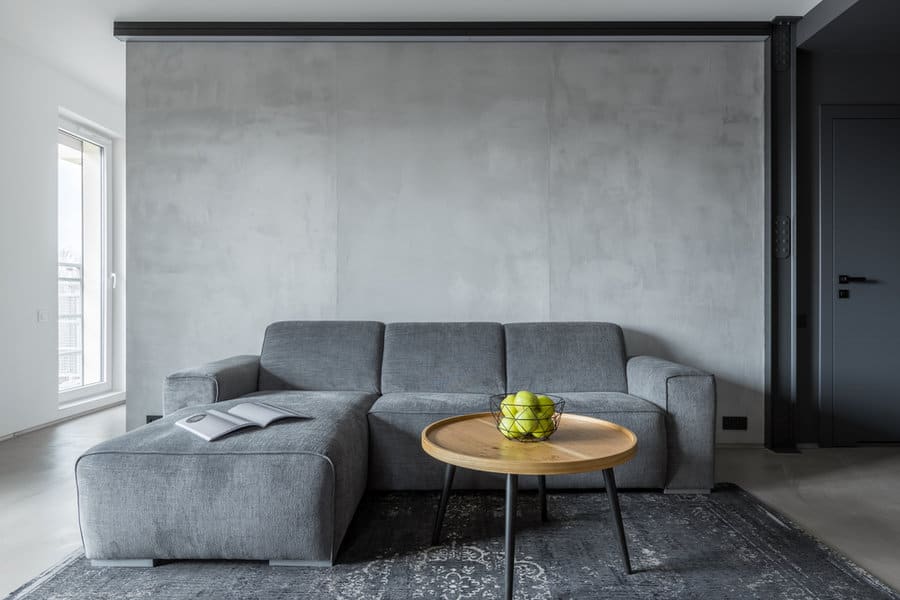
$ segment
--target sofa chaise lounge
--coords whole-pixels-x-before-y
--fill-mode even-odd
[[[98,565],[152,565],[156,559],[265,559],[276,565],[331,565],[364,490],[440,490],[444,467],[420,450],[420,432],[427,424],[448,416],[487,410],[489,395],[527,389],[563,396],[566,411],[610,420],[632,429],[640,439],[637,457],[616,471],[620,487],[662,489],[668,492],[707,492],[713,485],[715,386],[713,375],[646,355],[627,358],[622,330],[614,324],[592,322],[496,323],[390,323],[343,321],[289,321],[268,326],[259,356],[237,356],[167,376],[163,402],[164,418],[89,449],[76,463],[79,518],[86,556]],[[176,420],[214,404],[220,409],[253,398],[296,409],[312,419],[279,423],[264,429],[240,433],[208,443],[172,425]],[[476,489],[503,488],[503,479],[484,472],[458,472],[455,487]],[[547,483],[554,488],[603,488],[600,473],[554,477]]]

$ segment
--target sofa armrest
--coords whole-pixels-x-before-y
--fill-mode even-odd
[[[235,398],[258,390],[259,355],[244,355],[229,358],[173,373],[165,379],[163,410],[166,415],[185,407],[213,403]]]
[[[627,365],[628,393],[644,398],[663,408],[666,412],[668,455],[666,492],[693,492],[710,490],[714,484],[714,471],[716,392],[714,376],[696,369],[646,355],[629,358]]]

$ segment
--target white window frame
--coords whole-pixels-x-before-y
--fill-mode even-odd
[[[92,128],[68,118],[60,116],[57,130],[101,147],[102,161],[102,193],[101,225],[103,233],[101,240],[101,269],[103,285],[101,326],[103,339],[103,354],[102,359],[103,381],[93,384],[58,392],[58,410],[64,410],[109,393],[113,387],[112,377],[113,373],[113,297],[112,292],[115,275],[111,270],[112,261],[110,253],[113,246],[112,215],[113,206],[112,197],[112,168],[113,140]]]

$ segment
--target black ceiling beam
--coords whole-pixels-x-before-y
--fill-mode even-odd
[[[114,36],[121,40],[194,40],[230,38],[404,38],[409,37],[452,38],[581,37],[669,37],[684,36],[747,37],[768,36],[772,33],[772,22],[736,22],[732,21],[692,22],[684,21],[648,22],[608,21],[604,22],[560,21],[437,22],[163,22],[117,21],[114,25]]]

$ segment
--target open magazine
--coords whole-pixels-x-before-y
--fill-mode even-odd
[[[175,424],[208,441],[212,441],[238,430],[250,427],[266,427],[272,423],[283,419],[294,418],[304,419],[309,418],[296,412],[257,401],[239,404],[234,406],[225,412],[213,409],[209,409],[178,420]]]

